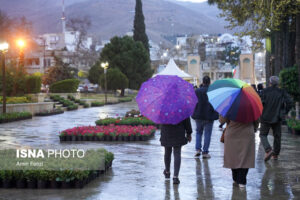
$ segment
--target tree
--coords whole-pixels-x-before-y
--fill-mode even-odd
[[[150,62],[149,55],[147,51],[141,42],[135,42],[130,36],[125,36],[121,38],[119,37],[115,37],[110,40],[110,43],[106,44],[101,53],[100,58],[100,62],[98,63],[105,62],[109,62],[109,68],[117,68],[124,74],[125,74],[129,81],[129,88],[134,89],[139,89],[142,83],[148,79],[152,76],[153,72],[150,66]]]
[[[7,13],[5,13],[0,10],[0,31],[1,29],[0,34],[0,42],[5,41],[9,40],[8,39],[8,35],[9,37],[12,27],[12,20],[5,14]]]
[[[91,83],[96,84],[98,84],[100,76],[101,76],[101,73],[102,75],[104,71],[100,64],[99,60],[98,62],[91,67],[88,74],[88,79]]]
[[[260,48],[262,44],[261,39],[267,38],[267,43],[270,43],[269,48],[267,48],[266,61],[266,66],[267,80],[269,75],[278,75],[280,71],[285,67],[289,67],[294,64],[300,63],[299,55],[300,57],[300,51],[296,51],[300,48],[300,42],[296,42],[300,40],[300,26],[297,30],[297,26],[300,22],[300,1],[296,0],[283,0],[279,1],[271,0],[255,0],[251,1],[245,0],[207,0],[211,4],[217,4],[219,8],[223,10],[222,16],[227,18],[225,19],[230,22],[230,28],[239,27],[243,27],[244,30],[239,35],[250,35],[254,41],[255,47]],[[299,69],[300,72],[300,65],[298,65]]]
[[[112,90],[117,91],[115,90],[120,89],[123,91],[124,91],[124,89],[128,87],[128,83],[129,83],[128,79],[125,74],[124,74],[117,68],[109,68],[106,75],[107,77],[107,88],[108,90]],[[105,88],[105,76],[103,73],[100,78],[99,84],[100,84],[102,88]],[[121,92],[121,96],[124,96],[124,92],[123,95]]]
[[[84,18],[76,17],[70,18],[67,22],[67,27],[72,31],[77,32],[76,34],[75,32],[76,41],[76,45],[75,43],[76,48],[75,51],[78,51],[82,49],[85,49],[84,41],[87,39],[87,32],[91,25],[91,21],[89,17],[88,16],[82,17]]]
[[[148,37],[146,33],[146,29],[144,19],[145,21],[142,8],[142,1],[140,0],[136,0],[135,14],[134,23],[134,35],[133,37],[135,41],[141,41],[148,52],[149,52],[149,44]]]
[[[48,68],[43,78],[43,84],[46,85],[50,85],[58,81],[61,81],[67,79],[71,79],[75,78],[78,72],[79,71],[75,68],[69,67],[69,64],[64,63],[61,59],[55,56],[54,55],[56,65],[50,68]]]
[[[227,62],[231,64],[233,66],[237,66],[239,62],[239,57],[241,53],[241,52],[240,48],[236,46],[233,46],[230,44],[226,46],[224,52],[223,51],[224,55],[224,59],[226,63]]]

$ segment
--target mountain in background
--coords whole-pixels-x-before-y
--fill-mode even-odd
[[[156,42],[164,41],[164,36],[192,34],[218,34],[231,31],[225,29],[226,22],[216,16],[220,13],[216,6],[209,6],[207,2],[201,3],[178,2],[167,0],[143,0],[143,11],[145,16],[146,30],[150,39]],[[66,18],[90,16],[92,26],[88,32],[95,37],[103,39],[109,39],[116,35],[123,35],[128,32],[132,32],[135,6],[135,0],[65,0],[65,10]],[[9,16],[14,17],[24,16],[33,23],[33,27],[36,34],[61,32],[62,0],[0,0],[1,10],[6,12]]]

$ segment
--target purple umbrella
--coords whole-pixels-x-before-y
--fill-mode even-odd
[[[143,83],[140,89],[136,98],[141,114],[158,124],[176,124],[189,117],[193,114],[193,112],[198,100],[194,90],[193,85],[184,80],[177,76],[159,75]]]

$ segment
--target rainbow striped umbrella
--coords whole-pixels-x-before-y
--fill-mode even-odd
[[[234,121],[246,123],[255,121],[260,117],[262,113],[263,107],[261,100],[257,93],[251,86],[244,82],[238,79],[221,79],[223,80],[218,80],[213,83],[208,89],[207,93],[209,101],[217,112],[224,117]]]

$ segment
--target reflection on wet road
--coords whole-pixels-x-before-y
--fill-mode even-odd
[[[256,137],[256,168],[249,171],[247,188],[242,190],[232,185],[231,170],[223,168],[223,144],[219,142],[221,132],[218,128],[218,122],[215,121],[210,149],[211,159],[206,160],[194,158],[195,132],[193,134],[193,142],[183,147],[180,175],[181,184],[177,186],[173,185],[172,181],[165,181],[162,173],[164,168],[163,159],[163,149],[160,145],[158,132],[154,139],[146,142],[128,143],[83,142],[70,144],[66,143],[59,143],[58,135],[59,131],[79,125],[94,125],[94,121],[101,117],[123,115],[129,110],[137,107],[135,102],[113,105],[96,108],[83,109],[76,111],[67,112],[61,115],[45,117],[34,117],[34,119],[0,125],[0,148],[12,148],[24,146],[51,148],[99,148],[104,147],[115,154],[115,160],[113,164],[113,169],[88,185],[84,189],[74,190],[0,190],[0,199],[40,199],[71,200],[76,199],[127,200],[144,199],[158,200],[163,199],[167,200],[224,199],[269,199],[273,200],[282,199],[300,199],[300,162],[298,158],[300,154],[300,136],[296,136],[283,132],[282,141],[282,151],[279,161],[263,162],[264,153],[257,132]],[[192,122],[193,127],[195,131],[195,123]]]

